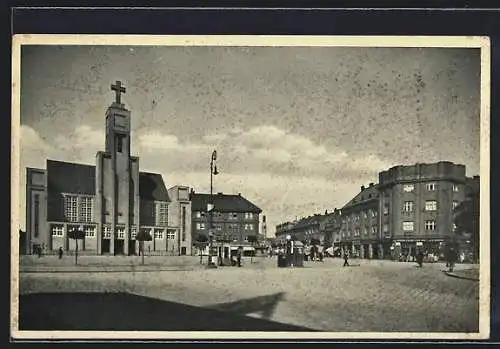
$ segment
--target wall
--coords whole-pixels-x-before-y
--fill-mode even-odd
[[[45,170],[30,168],[26,168],[26,235],[25,246],[27,253],[31,253],[33,244],[44,245],[48,248],[50,248],[51,241],[47,223],[47,183],[46,185],[47,178]],[[39,209],[35,209],[37,205]]]

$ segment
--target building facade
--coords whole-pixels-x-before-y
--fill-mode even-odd
[[[378,186],[371,182],[368,187],[362,186],[360,192],[341,209],[342,213],[341,217],[341,241],[340,245],[343,251],[348,250],[350,254],[362,258],[376,258],[382,255],[379,230],[379,199]]]
[[[429,253],[439,254],[440,244],[452,236],[454,232],[453,213],[455,207],[464,200],[467,188],[466,166],[443,161],[437,163],[427,164],[417,164],[410,166],[396,166],[379,174],[380,205],[379,209],[382,215],[381,223],[383,244],[385,253],[389,253],[389,246],[396,247],[403,254],[413,254],[419,245]]]
[[[75,230],[85,231],[85,239],[79,242],[79,249],[84,253],[93,254],[130,255],[138,253],[138,244],[135,239],[138,231],[146,231],[153,237],[152,241],[146,243],[147,250],[159,253],[167,253],[169,244],[179,233],[179,226],[169,226],[168,211],[170,199],[161,174],[139,172],[139,158],[131,155],[131,113],[121,101],[120,96],[125,90],[119,82],[111,87],[117,94],[116,100],[107,109],[105,127],[105,150],[96,153],[96,166],[61,161],[47,160],[45,169],[27,168],[26,195],[26,251],[32,253],[39,249],[48,252],[62,249],[67,251],[76,250],[76,242],[68,237],[68,232]]]
[[[171,201],[170,200],[168,211],[169,226],[178,227],[178,234],[174,235],[175,239],[172,244],[171,249],[172,253],[180,255],[192,255],[192,247],[191,226],[192,222],[191,215],[191,202],[189,197],[190,193],[190,188],[186,186],[175,186],[167,190]]]
[[[190,199],[192,204],[191,208],[192,212],[192,238],[194,242],[200,234],[208,237],[211,230],[215,239],[219,241],[226,241],[238,244],[248,243],[250,235],[258,238],[260,221],[259,217],[262,210],[240,194],[234,195],[224,194],[220,192],[212,195],[197,193],[191,190]],[[209,204],[213,200],[214,207],[210,214],[207,209]]]
[[[324,244],[326,248],[330,247],[339,248],[341,240],[341,231],[342,223],[341,225],[342,214],[340,209],[335,208],[333,212],[326,212],[320,225],[320,229],[324,237]]]

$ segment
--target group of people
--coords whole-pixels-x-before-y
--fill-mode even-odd
[[[314,261],[318,261],[322,262],[324,258],[324,250],[323,246],[319,245],[313,245],[309,246],[305,246],[304,253],[306,260]]]

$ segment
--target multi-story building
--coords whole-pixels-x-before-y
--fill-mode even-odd
[[[341,237],[341,210],[336,208],[335,208],[333,212],[326,212],[320,224],[320,229],[324,237],[324,241],[325,247],[333,247],[335,248],[340,247]]]
[[[68,233],[74,230],[85,231],[85,238],[79,243],[79,247],[84,253],[95,254],[123,254],[128,255],[137,253],[138,245],[135,239],[138,231],[147,231],[154,238],[148,245],[148,249],[162,253],[167,253],[169,240],[174,240],[180,228],[168,225],[168,206],[170,199],[161,175],[156,173],[139,172],[139,158],[131,155],[131,112],[121,103],[120,94],[126,90],[118,83],[111,88],[117,92],[117,99],[106,110],[105,140],[105,150],[96,153],[96,166],[61,161],[47,160],[45,169],[26,168],[26,250],[29,254],[41,248],[46,252],[58,250],[73,250],[77,247],[75,240],[70,239]]]
[[[221,193],[213,194],[213,198],[208,194],[204,194],[196,193],[192,190],[190,195],[192,215],[192,238],[194,242],[198,235],[203,235],[208,236],[211,229],[215,239],[225,241],[236,243],[243,243],[248,242],[248,237],[253,236],[258,237],[259,233],[259,215],[263,211],[240,194],[234,195],[230,195]],[[213,201],[214,207],[210,214],[207,210],[208,206]]]
[[[378,186],[371,182],[368,187],[362,186],[360,192],[341,209],[341,246],[343,250],[347,250],[353,255],[363,258],[376,258],[381,255],[381,251],[379,229],[379,199]]]
[[[440,245],[443,241],[452,236],[454,231],[453,216],[453,209],[464,200],[467,188],[467,179],[464,165],[455,164],[451,162],[442,161],[437,163],[427,164],[417,164],[409,166],[395,166],[379,174],[379,189],[380,193],[379,208],[381,215],[381,238],[383,242],[384,254],[390,253],[390,246],[397,246],[401,253],[414,253],[418,245],[429,253],[439,254]]]
[[[296,222],[297,221],[292,221],[294,222],[286,222],[278,224],[275,229],[276,229],[275,233],[276,243],[280,243],[282,244],[286,242],[286,236],[289,235],[291,236],[292,232],[292,229]]]

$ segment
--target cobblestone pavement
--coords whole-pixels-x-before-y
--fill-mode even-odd
[[[127,272],[121,273],[88,273],[20,274],[20,293],[49,292],[126,292],[196,306],[216,308],[317,330],[336,332],[364,331],[375,332],[478,332],[479,312],[479,282],[449,277],[443,272],[444,266],[439,264],[428,264],[418,269],[414,263],[401,263],[385,261],[353,261],[354,266],[343,268],[341,259],[330,259],[323,263],[307,262],[304,268],[277,269],[275,259],[256,258],[254,264],[246,257],[243,268],[228,267],[207,270],[173,271],[142,273]]]

